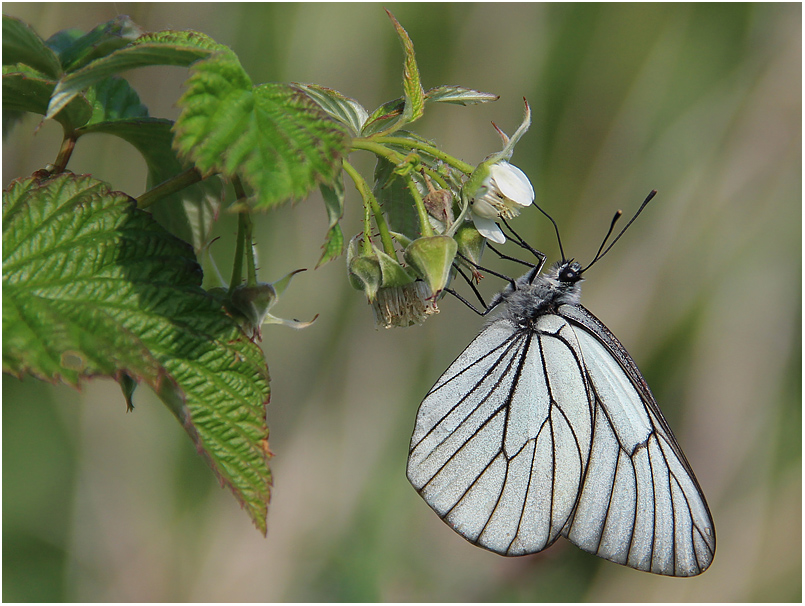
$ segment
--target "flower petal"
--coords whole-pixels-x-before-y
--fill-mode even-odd
[[[509,199],[515,202],[521,206],[527,206],[533,203],[535,196],[533,188],[528,178],[522,170],[517,167],[506,162],[501,162],[490,167],[490,173],[501,193]]]
[[[503,244],[506,242],[506,238],[499,226],[493,221],[484,217],[473,215],[473,220],[476,228],[481,235],[491,241],[499,244]]]
[[[489,219],[494,221],[499,217],[500,213],[499,209],[494,206],[486,197],[489,190],[487,187],[482,187],[480,192],[476,194],[471,207],[473,215]],[[491,195],[495,201],[494,194]]]

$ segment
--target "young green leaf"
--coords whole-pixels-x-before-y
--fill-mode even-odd
[[[143,35],[126,46],[92,62],[62,78],[55,90],[46,117],[50,118],[77,94],[85,90],[90,86],[110,76],[132,69],[156,65],[188,66],[199,59],[218,51],[229,50],[225,46],[217,43],[207,36],[198,32],[186,31],[163,31]]]
[[[404,179],[395,173],[395,165],[384,158],[378,157],[375,167],[373,192],[384,211],[386,215],[389,227],[393,231],[403,234],[412,240],[419,237],[420,227],[417,213],[414,204],[413,198]]]
[[[30,112],[44,115],[56,83],[43,74],[27,66],[20,64],[3,66],[2,87],[2,104],[4,114],[9,111],[17,111]],[[82,96],[76,96],[55,115],[54,119],[61,123],[67,133],[87,123],[92,114],[92,105]]]
[[[42,72],[47,78],[58,79],[62,72],[60,63],[56,55],[30,26],[18,19],[3,14],[2,21],[2,65],[21,63]]]
[[[308,84],[292,83],[295,87],[302,90],[326,112],[332,117],[350,128],[352,135],[356,136],[360,135],[362,127],[369,117],[367,110],[355,100],[342,94],[335,90],[314,84]]]
[[[67,50],[73,46],[76,41],[86,34],[83,30],[76,28],[68,28],[57,32],[50,36],[44,43],[59,57],[60,61],[62,56]]]
[[[107,55],[129,44],[144,33],[127,15],[121,15],[105,23],[99,25],[86,34],[73,39],[71,43],[60,50],[59,58],[65,72],[73,72],[93,60]]]
[[[403,111],[403,116],[398,126],[401,127],[405,124],[417,120],[424,113],[425,95],[420,80],[419,70],[417,65],[412,41],[405,30],[391,13],[387,9],[386,11],[396,30],[402,44],[405,55],[403,77],[403,84],[405,103]]]
[[[52,177],[40,175],[13,182],[3,197],[3,369],[17,376],[28,373],[45,380],[78,386],[83,379],[97,375],[122,378],[123,374],[150,385],[173,411],[222,482],[229,486],[263,533],[271,481],[264,407],[269,397],[269,374],[260,349],[244,335],[218,301],[200,288],[201,272],[190,247],[161,228],[125,194],[110,191],[106,185],[88,176],[62,174]]]
[[[361,136],[368,136],[383,131],[392,124],[392,120],[399,121],[399,117],[402,115],[405,102],[403,98],[397,98],[381,105],[373,111],[365,121],[361,131]]]
[[[343,214],[345,193],[343,177],[339,176],[331,185],[320,184],[320,188],[328,215],[329,227],[323,247],[323,252],[315,268],[317,268],[336,258],[344,252],[344,237],[339,222]]]
[[[428,90],[425,94],[425,98],[427,102],[438,102],[458,104],[463,106],[484,103],[496,101],[500,96],[459,86],[442,85]]]
[[[238,175],[254,190],[254,208],[265,209],[291,199],[302,199],[318,183],[331,183],[339,174],[342,156],[348,151],[349,136],[345,127],[331,118],[302,91],[286,84],[269,83],[254,87],[233,53],[220,53],[193,66],[187,90],[179,102],[182,112],[174,128],[174,146],[182,157],[192,161],[203,174],[222,173],[226,176]]]

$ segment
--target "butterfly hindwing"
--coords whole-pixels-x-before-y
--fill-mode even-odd
[[[641,570],[672,576],[692,576],[702,573],[711,563],[715,550],[715,531],[706,502],[690,467],[637,367],[614,336],[582,306],[563,306],[559,311],[570,321],[577,336],[593,395],[595,426],[589,463],[574,515],[563,534],[582,549],[610,560]]]

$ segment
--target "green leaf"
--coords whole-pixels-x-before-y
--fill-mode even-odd
[[[403,113],[405,102],[404,98],[397,98],[383,104],[373,111],[364,122],[361,132],[361,136],[368,136],[383,131],[389,132],[394,131],[403,126],[405,121],[399,118]],[[449,86],[445,85],[428,90],[424,97],[426,103],[433,102],[451,103],[462,105],[469,105],[489,102],[497,100],[499,96],[458,86]],[[395,128],[387,128],[397,119],[400,124],[395,124]]]
[[[344,251],[344,235],[340,224],[336,224],[328,229],[323,247],[322,255],[316,265],[316,269],[342,255]]]
[[[388,15],[392,22],[402,43],[405,57],[403,75],[403,84],[405,104],[402,117],[398,127],[416,120],[423,115],[425,102],[425,95],[421,84],[412,41],[405,30],[391,13],[386,9]]]
[[[254,88],[233,53],[222,53],[196,64],[188,81],[188,89],[179,102],[182,112],[174,128],[174,145],[182,157],[192,161],[202,174],[221,173],[229,177],[238,174],[254,191],[254,207],[265,210],[287,200],[304,198],[317,183],[331,183],[339,174],[342,156],[348,151],[349,136],[345,127],[332,119],[301,90],[282,83],[267,83]]]
[[[88,176],[63,175],[14,181],[3,197],[3,369],[17,376],[27,373],[48,381],[78,385],[85,378],[98,375],[120,378],[125,374],[152,387],[175,414],[223,483],[229,486],[263,533],[271,481],[264,407],[269,397],[269,374],[260,348],[247,338],[214,298],[200,288],[201,273],[190,247],[158,226],[148,214],[135,208],[131,198]]]
[[[225,46],[217,43],[207,36],[198,32],[186,31],[163,31],[143,35],[127,46],[91,62],[82,68],[67,75],[60,81],[55,91],[49,107],[47,117],[51,117],[77,94],[110,76],[132,69],[156,65],[188,66],[194,62],[215,52],[229,50]]]
[[[344,236],[339,223],[344,211],[345,191],[343,177],[339,176],[331,185],[320,184],[321,190],[328,216],[329,226],[323,247],[323,252],[315,268],[317,268],[336,258],[344,252]]]
[[[83,30],[76,28],[69,28],[55,33],[44,42],[61,60],[62,55],[80,38],[85,35]]]
[[[94,85],[88,90],[88,96],[93,106],[93,113],[88,124],[132,118],[148,117],[148,109],[141,102],[137,93],[125,79],[116,76],[112,76]]]
[[[150,189],[184,171],[187,167],[177,156],[173,146],[172,120],[145,117],[120,119],[90,124],[77,131],[79,136],[94,133],[115,135],[133,145],[145,159],[148,171],[146,187]],[[222,186],[220,178],[210,177],[202,182],[194,184],[164,198],[148,209],[161,224],[182,239],[193,244],[197,252],[208,242],[212,223],[216,217],[220,203]],[[136,107],[124,104],[118,107],[124,113],[128,113],[123,107]]]
[[[383,209],[386,215],[389,227],[393,231],[398,232],[413,240],[420,236],[420,225],[413,198],[404,179],[394,172],[396,166],[384,158],[378,157],[374,173],[374,180],[373,193]]]
[[[425,93],[425,98],[427,102],[437,102],[458,104],[463,106],[484,103],[495,101],[500,97],[496,95],[458,86],[443,85],[429,90]]]
[[[361,132],[361,136],[368,136],[382,131],[391,125],[393,120],[398,121],[403,112],[404,102],[404,98],[398,98],[391,101],[384,103],[372,112],[365,122]]]
[[[212,241],[212,232],[213,226],[219,215],[223,193],[223,184],[218,177],[211,177],[199,183],[187,188],[181,192],[182,210],[182,216],[187,223],[190,233],[190,240],[197,252]],[[168,201],[164,201],[157,205],[151,207],[152,212],[160,223],[170,225],[170,218],[162,220],[163,216],[179,218],[177,214],[168,214],[176,206]],[[166,209],[168,213],[156,214],[160,208]]]
[[[46,76],[57,80],[61,74],[61,66],[56,55],[30,26],[18,19],[3,14],[2,23],[2,65],[21,63],[29,66],[41,72]]]
[[[347,97],[335,90],[314,84],[308,84],[292,83],[295,87],[302,90],[326,112],[332,117],[350,128],[352,134],[356,136],[360,134],[363,126],[369,116],[366,109],[354,99]]]
[[[18,64],[13,66],[4,66],[2,81],[2,100],[3,112],[12,111],[30,112],[44,115],[47,110],[48,104],[56,83],[39,72],[23,65]],[[82,96],[76,96],[53,117],[64,126],[65,131],[70,132],[87,123],[92,114],[92,105]]]
[[[64,70],[71,73],[93,60],[107,55],[129,44],[143,34],[142,29],[138,26],[126,15],[121,15],[105,23],[99,25],[86,34],[74,38],[72,32],[68,35],[72,38],[70,45],[64,45],[65,37],[56,40],[63,45],[59,53],[59,57]]]

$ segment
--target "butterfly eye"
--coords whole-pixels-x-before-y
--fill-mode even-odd
[[[574,283],[580,280],[581,276],[579,271],[571,265],[568,265],[560,270],[558,277],[559,281],[569,283]]]

